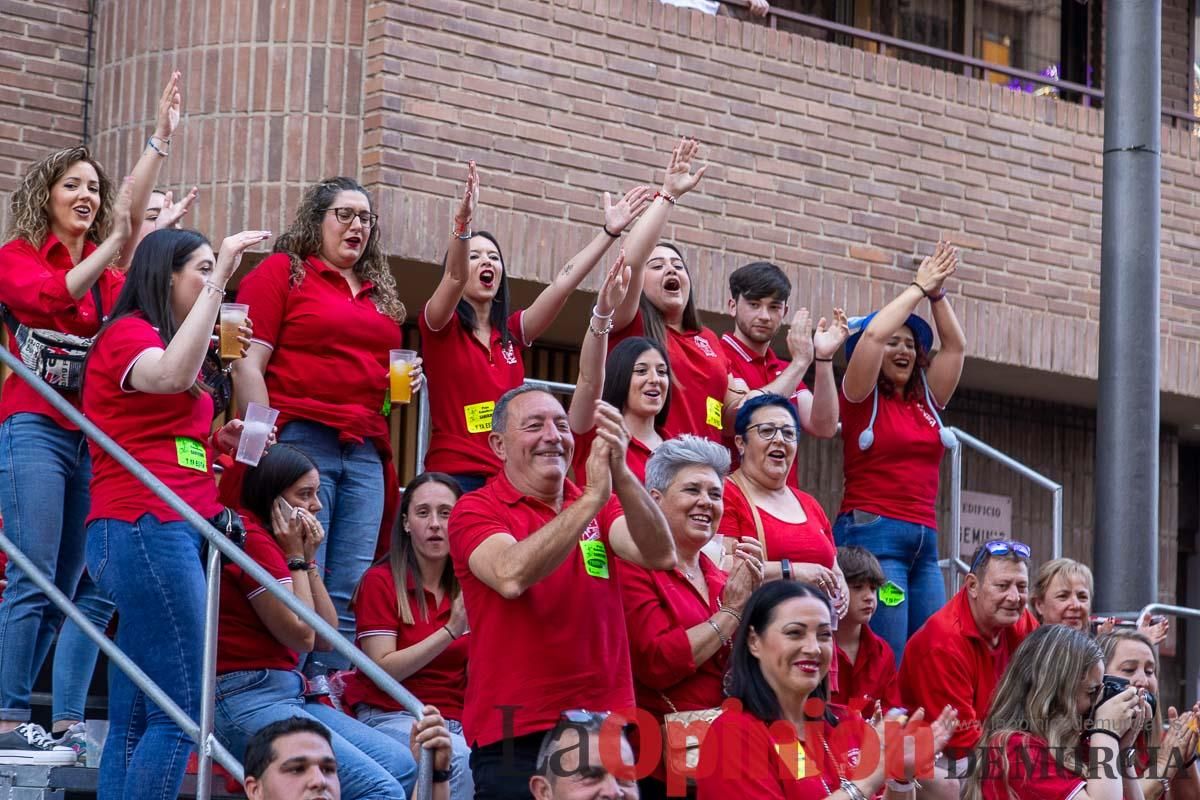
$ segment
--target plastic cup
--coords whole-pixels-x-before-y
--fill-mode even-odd
[[[415,351],[400,349],[390,350],[389,364],[390,386],[390,395],[392,403],[401,403],[406,404],[411,401],[412,391],[411,372],[417,355]]]
[[[279,412],[266,406],[253,402],[249,402],[243,422],[244,426],[240,439],[236,456],[237,461],[252,466],[257,466],[265,449]]]
[[[241,344],[238,340],[239,328],[245,323],[249,310],[249,306],[245,304],[231,303],[223,303],[220,307],[220,358],[227,360],[238,359],[242,357]]]
[[[87,768],[95,769],[99,768],[110,724],[108,720],[93,720],[85,720],[84,730],[85,744],[85,764]]]

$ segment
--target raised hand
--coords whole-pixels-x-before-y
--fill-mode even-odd
[[[463,195],[454,216],[455,229],[461,231],[468,230],[479,199],[479,177],[475,161],[469,161],[467,180]]]
[[[135,182],[133,177],[128,176],[123,179],[113,206],[111,218],[112,222],[112,227],[109,235],[120,242],[125,242],[132,233],[132,222],[131,218],[132,198]]]
[[[596,307],[596,314],[601,317],[609,317],[620,304],[627,294],[631,278],[631,267],[625,263],[625,250],[622,249],[617,259],[607,273],[605,279],[598,292]]]
[[[1148,616],[1140,620],[1137,628],[1139,632],[1145,635],[1151,642],[1156,647],[1166,640],[1168,635],[1170,626],[1169,619],[1165,616],[1155,621],[1153,617]]]
[[[834,308],[833,313],[834,317],[832,325],[823,316],[819,321],[812,340],[815,357],[820,358],[831,358],[835,355],[849,335],[848,321],[845,311],[840,308]]]
[[[793,315],[787,336],[787,347],[792,360],[806,365],[812,362],[814,354],[814,344],[811,331],[811,318],[809,309],[802,307]]]
[[[225,238],[220,247],[212,280],[222,286],[236,270],[244,252],[251,247],[264,241],[272,235],[270,231],[253,230],[237,233]]]
[[[958,250],[944,241],[939,241],[933,255],[925,258],[918,269],[916,277],[916,282],[927,295],[940,293],[946,279],[955,273],[957,268],[958,258]]]
[[[752,16],[761,18],[766,17],[770,9],[769,3],[765,0],[749,0],[749,9]]]
[[[610,193],[604,192],[605,222],[605,231],[612,235],[619,235],[648,208],[653,198],[651,190],[648,186],[638,186],[625,194],[617,203],[613,205]]]
[[[707,169],[707,165],[700,167],[693,175],[692,168],[692,161],[698,155],[699,145],[695,140],[684,137],[673,150],[662,187],[662,192],[677,199],[695,187],[703,176]]]
[[[191,190],[182,197],[178,202],[174,202],[173,191],[166,191],[163,206],[155,222],[155,230],[178,227],[181,221],[189,212],[193,203],[198,198],[198,188],[193,186]]]
[[[168,142],[180,123],[181,98],[180,81],[181,73],[175,70],[170,76],[161,94],[159,102],[154,136],[159,139]]]
[[[605,438],[598,435],[594,439],[586,462],[587,490],[606,502],[612,493],[612,478],[610,464],[611,446]]]
[[[272,505],[271,517],[272,523],[272,533],[287,557],[309,558],[304,545],[305,531],[304,525],[299,516],[299,509],[288,509],[283,498],[277,497]]]
[[[620,412],[613,406],[602,401],[597,404],[595,416],[596,441],[604,440],[609,446],[610,473],[614,475],[627,468],[625,459],[630,436]]]

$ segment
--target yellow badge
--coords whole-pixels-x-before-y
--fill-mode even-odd
[[[608,558],[605,545],[602,541],[594,540],[579,541],[582,552],[584,565],[589,576],[598,578],[609,579],[609,573]]]
[[[487,401],[464,406],[466,426],[469,433],[483,433],[490,432],[492,428],[492,418],[495,405],[495,401]]]
[[[178,464],[183,467],[203,472],[208,472],[207,456],[204,445],[198,440],[187,437],[176,437],[175,441],[176,447]]]
[[[718,429],[722,429],[722,416],[723,406],[721,401],[710,396],[706,398],[707,410],[707,424]]]

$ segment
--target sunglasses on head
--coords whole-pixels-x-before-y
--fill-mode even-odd
[[[986,554],[990,556],[1002,556],[1012,554],[1027,560],[1031,557],[1031,549],[1029,545],[1018,541],[1010,540],[993,540],[984,543],[976,552],[971,568],[972,573],[977,569]]]

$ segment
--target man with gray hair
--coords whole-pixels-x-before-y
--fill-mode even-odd
[[[462,589],[472,631],[463,722],[472,749],[471,764],[478,799],[527,798],[543,735],[557,724],[563,710],[582,706],[603,711],[631,710],[634,706],[629,650],[618,582],[622,559],[649,569],[672,569],[677,561],[673,541],[661,511],[625,463],[629,435],[617,409],[600,402],[596,412],[596,436],[586,463],[588,485],[584,491],[565,479],[575,446],[564,408],[551,394],[524,385],[505,393],[496,404],[489,441],[503,468],[483,488],[461,498],[449,520],[451,555]]]

